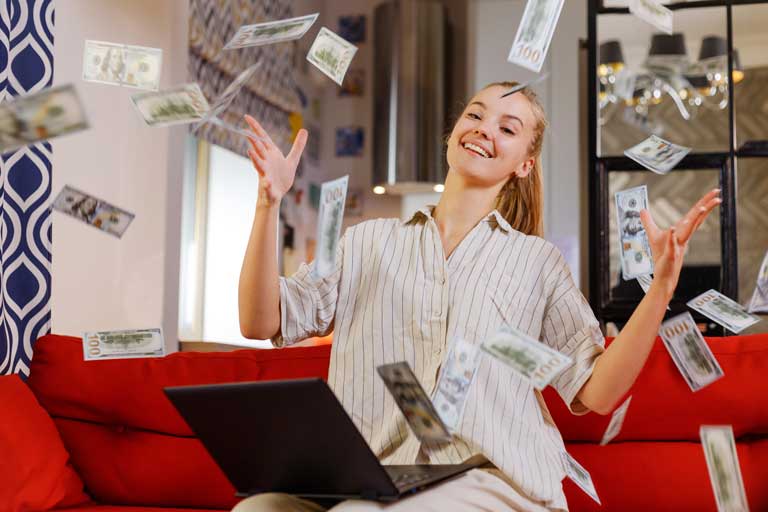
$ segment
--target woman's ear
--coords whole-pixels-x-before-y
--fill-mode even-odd
[[[516,173],[517,178],[526,178],[531,172],[534,168],[536,162],[536,158],[532,157],[524,161],[521,165],[519,169]]]

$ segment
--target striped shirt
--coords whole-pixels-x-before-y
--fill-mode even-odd
[[[328,383],[380,461],[389,464],[455,464],[481,453],[498,467],[519,492],[551,509],[568,509],[560,481],[566,476],[561,456],[565,446],[539,392],[501,362],[483,353],[452,443],[422,445],[412,433],[375,369],[380,365],[406,360],[427,392],[434,393],[439,371],[451,340],[457,337],[478,345],[505,324],[513,326],[573,359],[573,363],[550,383],[575,415],[589,411],[574,397],[593,371],[595,359],[604,351],[603,338],[593,312],[575,284],[562,254],[545,239],[516,232],[496,209],[476,225],[446,259],[431,204],[416,212],[410,220],[380,219],[363,222],[346,230],[338,245],[335,271],[323,279],[313,279],[310,266],[304,263],[292,277],[280,279],[281,332],[271,341],[281,347],[311,336],[323,336],[334,330]]]

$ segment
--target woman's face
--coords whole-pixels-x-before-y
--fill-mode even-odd
[[[530,102],[523,94],[513,94],[505,98],[500,98],[506,90],[503,86],[491,86],[481,91],[471,100],[454,127],[448,142],[447,158],[450,169],[479,186],[492,186],[505,181],[513,174],[524,177],[533,169],[534,160],[528,153],[533,138],[536,121]]]

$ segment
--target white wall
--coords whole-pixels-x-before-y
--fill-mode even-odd
[[[542,72],[549,72],[548,80],[534,86],[545,108],[549,124],[543,150],[543,160],[545,199],[545,237],[557,245],[563,253],[578,284],[579,278],[579,243],[586,243],[586,233],[580,236],[579,227],[581,208],[585,207],[579,187],[579,159],[578,62],[579,38],[586,38],[586,0],[568,0],[564,6]],[[474,91],[491,82],[506,80],[526,82],[540,76],[506,61],[526,4],[525,0],[470,0],[470,26],[468,71],[471,78],[468,89]]]
[[[309,75],[319,86],[322,99],[322,135],[321,156],[324,180],[337,178],[346,174],[350,174],[349,189],[361,188],[364,194],[363,217],[354,217],[345,215],[344,228],[370,218],[400,217],[400,197],[389,195],[376,195],[372,193],[373,137],[373,101],[372,97],[373,79],[373,15],[375,6],[382,0],[325,0],[318,22],[334,31],[338,31],[338,17],[344,15],[357,15],[362,14],[366,16],[366,38],[364,42],[356,43],[359,48],[349,69],[364,68],[366,72],[365,81],[365,95],[358,97],[339,97],[337,85],[311,66]],[[336,127],[359,125],[364,128],[364,147],[362,157],[335,157],[335,137]]]
[[[74,83],[83,98],[91,126],[88,131],[53,141],[53,195],[69,184],[135,213],[136,218],[121,240],[55,212],[53,219],[52,328],[55,333],[81,335],[83,331],[163,326],[169,349],[175,349],[178,297],[179,230],[184,127],[169,128],[150,128],[145,126],[129,99],[134,90],[81,81],[84,39],[94,39],[163,48],[162,88],[186,80],[188,3],[184,0],[64,0],[56,4],[55,43],[55,84]]]

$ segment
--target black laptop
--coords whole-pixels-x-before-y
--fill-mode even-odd
[[[393,501],[469,470],[485,462],[453,465],[381,465],[327,384],[322,379],[301,379],[165,388],[165,393],[235,487],[239,496],[249,496],[265,492],[281,492],[308,499],[321,500],[363,499],[381,501]]]

